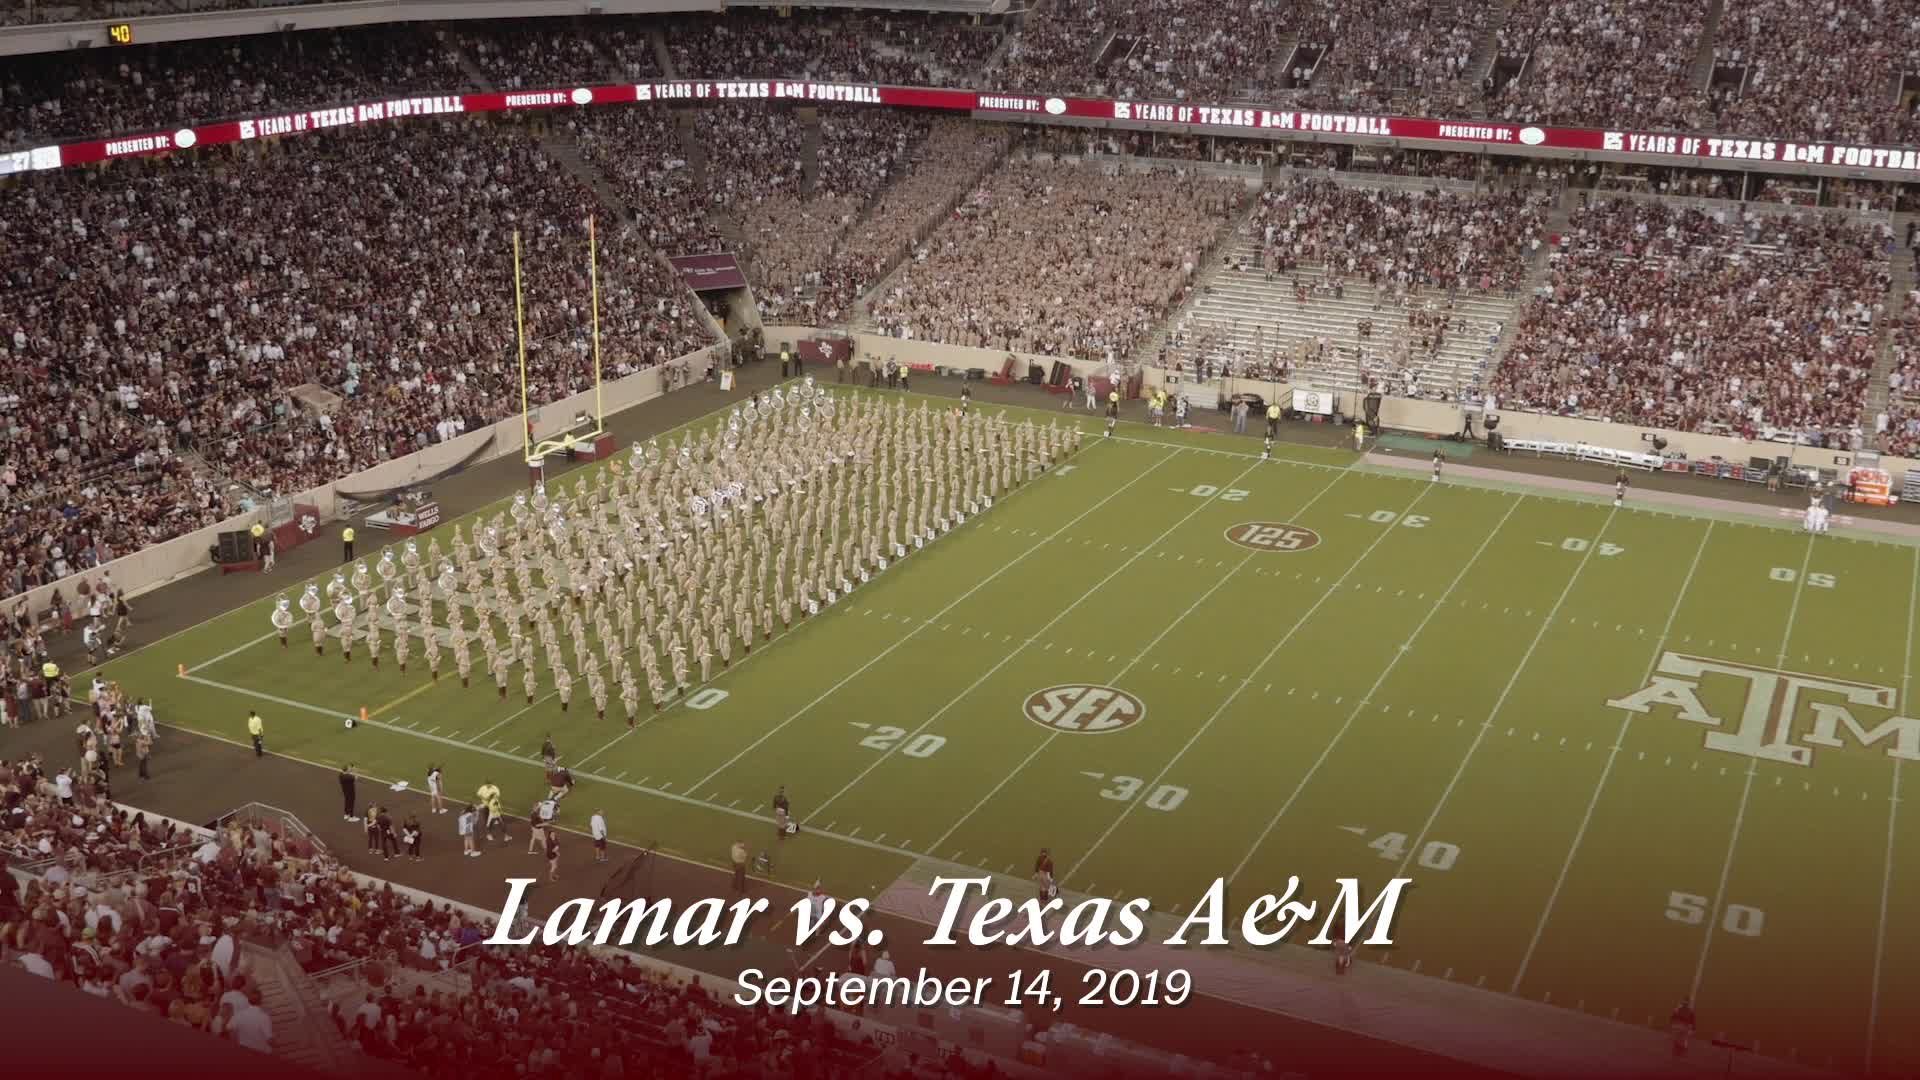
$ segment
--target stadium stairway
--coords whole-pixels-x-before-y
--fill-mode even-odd
[[[1496,325],[1503,331],[1512,323],[1517,301],[1490,294],[1463,292],[1455,301],[1454,316],[1466,318],[1468,326],[1449,335],[1433,356],[1412,356],[1404,368],[1392,359],[1407,332],[1404,307],[1377,299],[1377,290],[1363,281],[1348,282],[1338,298],[1326,289],[1323,266],[1303,265],[1297,274],[1278,275],[1270,284],[1258,267],[1259,249],[1251,237],[1239,236],[1231,252],[1238,264],[1220,268],[1209,289],[1175,322],[1174,331],[1184,331],[1185,341],[1169,349],[1169,357],[1193,361],[1203,355],[1197,339],[1210,334],[1214,356],[1242,349],[1249,359],[1284,351],[1292,361],[1296,379],[1328,390],[1360,390],[1369,376],[1382,378],[1387,392],[1406,392],[1405,371],[1414,373],[1421,396],[1451,399],[1480,383],[1492,364]],[[1300,351],[1322,337],[1336,350],[1334,359],[1301,362]],[[1361,360],[1357,323],[1365,318],[1373,321],[1373,335],[1365,343],[1368,358]],[[1290,288],[1295,277],[1315,291],[1305,303],[1295,299]],[[1414,302],[1444,304],[1444,294],[1429,290]]]
[[[1238,247],[1248,227],[1248,220],[1258,207],[1257,197],[1240,211],[1225,234],[1226,238],[1202,259],[1188,295],[1175,309],[1135,350],[1129,360],[1138,367],[1156,367],[1161,351],[1171,337],[1174,327],[1182,323],[1193,309],[1207,298],[1217,280],[1225,271],[1232,252]]]
[[[817,186],[820,166],[820,151],[823,135],[819,109],[814,107],[796,109],[796,115],[802,126],[802,138],[800,150],[802,173],[800,191],[803,196],[811,196]]]
[[[667,43],[664,29],[654,25],[648,32],[654,54],[662,72],[669,79],[676,79],[680,77],[674,64]]]
[[[999,31],[999,40],[994,49],[985,60],[980,69],[980,74],[983,79],[996,73],[1013,43],[1016,35],[1012,29]]]
[[[1719,26],[1725,10],[1725,0],[1711,0],[1709,10],[1703,22],[1701,38],[1689,75],[1689,81],[1692,86],[1703,91],[1710,85],[1714,65],[1715,45]]]
[[[1485,77],[1497,58],[1497,35],[1510,19],[1514,0],[1496,0],[1486,6],[1481,27],[1466,68],[1473,86],[1477,88],[1481,79]],[[1472,93],[1473,109],[1478,115],[1485,116],[1485,99],[1480,96],[1476,90]]]
[[[345,1076],[356,1072],[360,1056],[333,1025],[318,986],[301,968],[285,946],[273,950],[251,942],[242,947],[245,970],[260,996],[259,1004],[272,1017],[274,1054],[294,1063],[321,1072]]]
[[[459,41],[457,37],[449,36],[446,43],[463,73],[472,85],[489,90],[497,89],[489,78]]]
[[[1213,356],[1244,350],[1249,359],[1269,358],[1283,350],[1293,363],[1296,378],[1327,390],[1360,390],[1368,374],[1387,379],[1386,391],[1403,394],[1407,389],[1400,366],[1391,360],[1406,329],[1405,307],[1381,302],[1376,310],[1376,289],[1363,281],[1347,281],[1340,298],[1323,289],[1324,266],[1306,265],[1269,283],[1259,265],[1259,245],[1245,217],[1235,223],[1231,241],[1211,258],[1190,299],[1134,356],[1135,362],[1155,367],[1166,343],[1168,359],[1198,360],[1204,354],[1199,340],[1210,337]],[[1519,299],[1489,293],[1461,292],[1452,310],[1469,324],[1448,336],[1435,356],[1412,358],[1405,368],[1415,373],[1421,396],[1452,398],[1481,384],[1514,328]],[[1324,337],[1338,356],[1326,363],[1301,363],[1302,348]],[[1365,345],[1370,356],[1364,364],[1356,360],[1361,344],[1356,324],[1371,318],[1374,332]],[[1305,304],[1293,298],[1292,283],[1295,278],[1315,291]],[[1429,291],[1415,301],[1444,303],[1444,294]],[[1538,258],[1532,276],[1544,275],[1545,256]]]
[[[576,139],[548,132],[537,137],[541,148],[550,158],[592,190],[602,204],[617,212],[622,220],[629,220],[634,216],[619,192],[599,169],[587,160]]]
[[[928,205],[916,231],[914,241],[893,264],[884,269],[876,283],[853,302],[845,323],[848,328],[873,333],[877,329],[869,317],[871,304],[884,294],[883,290],[891,288],[894,280],[911,261],[916,248],[952,215],[953,210],[982,183],[983,179],[998,170],[1011,153],[1011,142],[990,159],[985,164],[954,197],[941,206]],[[863,217],[872,211],[873,203],[863,209]]]
[[[1891,255],[1891,287],[1886,301],[1887,313],[1879,322],[1874,368],[1871,373],[1860,423],[1864,431],[1875,432],[1878,415],[1886,409],[1889,401],[1889,382],[1894,360],[1891,331],[1901,318],[1906,296],[1917,286],[1913,268],[1913,249],[1905,244],[1906,228],[1913,215],[1894,215],[1891,225],[1895,233],[1896,246]]]

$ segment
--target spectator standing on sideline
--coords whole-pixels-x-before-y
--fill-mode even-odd
[[[731,847],[730,854],[733,872],[733,889],[738,893],[745,894],[747,890],[747,876],[749,853],[748,845],[742,840],[736,840]]]
[[[1671,1015],[1670,1026],[1672,1053],[1674,1057],[1684,1057],[1688,1052],[1690,1043],[1696,1027],[1696,1017],[1689,1001],[1683,1001]]]
[[[250,710],[247,721],[248,732],[256,758],[264,757],[264,723],[256,710]]]
[[[596,808],[590,819],[590,831],[595,851],[595,861],[600,864],[607,861],[607,844],[609,831],[603,810]]]
[[[393,856],[399,854],[400,850],[395,826],[389,810],[386,806],[379,806],[375,818],[381,855],[384,861],[390,861]]]
[[[349,525],[342,530],[343,553],[343,563],[352,563],[354,556],[355,530]]]
[[[1039,900],[1044,903],[1057,895],[1057,887],[1054,876],[1054,863],[1048,848],[1042,848],[1035,860],[1033,876]]]
[[[460,813],[457,820],[457,831],[462,840],[463,854],[468,857],[479,857],[480,853],[476,846],[476,834],[478,811],[473,805],[468,805]]]
[[[778,789],[772,803],[775,823],[778,837],[784,838],[789,834],[791,822],[790,803],[783,784]]]
[[[358,821],[356,790],[357,784],[352,762],[343,767],[338,775],[338,780],[343,799],[343,821]]]
[[[421,861],[422,831],[417,815],[409,814],[401,828],[401,840],[405,847],[407,855],[414,861]]]
[[[138,775],[141,780],[150,780],[149,761],[152,746],[152,739],[145,731],[138,731],[135,736],[135,750],[138,767]]]
[[[542,838],[541,833],[551,831],[557,811],[557,803],[552,797],[537,801],[529,815],[531,830],[528,854],[533,854],[537,852]]]
[[[443,779],[442,771],[439,765],[431,764],[427,776],[428,793],[431,801],[430,812],[437,815],[448,812],[444,804]]]
[[[552,882],[558,880],[558,872],[560,848],[556,829],[550,823],[543,828],[545,847],[545,853],[548,871],[548,880]]]

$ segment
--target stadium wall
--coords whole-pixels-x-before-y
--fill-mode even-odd
[[[29,591],[4,601],[9,609],[24,600],[36,615],[45,611],[55,588],[72,601],[78,583],[98,581],[103,572],[111,572],[117,587],[134,596],[212,567],[207,553],[222,531],[247,529],[256,522],[271,526],[269,505],[263,506]],[[364,491],[400,487],[444,471],[479,450],[489,436],[495,440],[491,451],[474,465],[522,453],[526,444],[521,416],[517,414],[449,441],[378,465],[291,497],[291,503],[316,506],[320,524],[337,517],[337,490]],[[608,416],[662,396],[662,371],[672,366],[697,379],[704,373],[704,361],[724,354],[725,346],[715,344],[603,386],[603,400]],[[541,413],[569,417],[582,410],[592,412],[595,394],[591,389],[540,407]],[[553,432],[536,421],[535,439]]]
[[[1501,433],[1508,437],[1584,443],[1616,449],[1653,453],[1652,435],[1666,439],[1668,451],[1684,452],[1690,460],[1720,458],[1744,465],[1749,458],[1788,456],[1798,465],[1844,468],[1853,463],[1852,451],[1791,444],[1783,441],[1751,440],[1500,408]],[[1045,366],[1062,361],[1081,373],[1106,374],[1104,362],[905,340],[863,333],[857,335],[856,357],[894,357],[905,363],[960,369],[977,368],[998,371],[1008,355]],[[1436,435],[1450,435],[1462,430],[1462,407],[1448,402],[1382,396],[1381,423],[1390,429]],[[1228,379],[1222,396],[1240,392],[1257,393],[1270,400],[1290,396],[1291,383]],[[841,332],[794,326],[766,326],[765,338],[769,352],[814,334]],[[1894,475],[1896,484],[1906,470],[1920,467],[1916,459],[1882,456],[1880,466]],[[1353,417],[1362,413],[1358,392],[1339,392],[1339,413]],[[1149,368],[1145,377],[1149,387],[1166,384],[1167,372]]]

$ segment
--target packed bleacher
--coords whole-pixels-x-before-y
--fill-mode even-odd
[[[842,245],[875,197],[907,170],[909,157],[929,131],[925,118],[909,113],[853,108],[822,111],[816,178],[811,191],[803,193],[804,183],[785,190],[746,191],[731,204],[753,262],[758,299],[779,321],[830,324],[843,320],[854,294],[871,281],[871,260],[842,256]]]
[[[613,78],[615,69],[598,45],[601,34],[581,34],[559,21],[538,19],[502,24],[484,24],[477,30],[461,30],[456,46],[470,58],[494,90],[509,91],[562,88],[604,84]]]
[[[0,363],[46,376],[17,383],[11,423],[21,428],[3,447],[17,482],[8,486],[8,504],[36,508],[7,518],[0,541],[8,559],[43,562],[54,543],[75,551],[84,532],[122,552],[218,518],[227,507],[189,483],[180,455],[190,448],[212,471],[262,493],[291,494],[426,446],[446,435],[499,419],[518,398],[512,320],[501,315],[512,294],[512,233],[523,233],[532,397],[546,402],[587,387],[592,375],[586,222],[595,200],[515,125],[459,119],[304,136],[278,153],[213,162],[178,156],[129,173],[39,173],[11,195],[32,213],[0,215],[7,285],[43,313],[9,328]],[[601,212],[602,334],[605,370],[616,376],[687,353],[707,342],[693,302],[640,237]],[[333,413],[304,411],[289,392],[310,383],[342,396]]]
[[[564,119],[564,131],[577,142],[585,157],[610,183],[622,208],[633,217],[640,238],[655,249],[669,255],[708,250],[715,233],[707,187],[697,177],[681,141],[675,114],[661,108],[583,110]]]
[[[668,52],[677,76],[712,78],[798,78],[916,86],[970,85],[1001,40],[998,30],[968,26],[964,17],[942,13],[869,12],[797,8],[786,15],[740,8],[719,19],[682,19],[671,26],[667,34]]]
[[[1360,9],[1334,0],[1317,0],[1295,7],[1301,43],[1324,46],[1326,51],[1296,103],[1306,107],[1364,111],[1389,111],[1417,115],[1464,115],[1474,92],[1474,81],[1467,68],[1482,30],[1483,5],[1459,3],[1444,6],[1428,0],[1389,0]],[[1304,71],[1287,73],[1296,84],[1306,77]]]
[[[1157,171],[1125,172],[1027,160],[1011,163],[989,177],[919,249],[913,259],[870,308],[873,320],[888,336],[996,349],[1123,360],[1185,295],[1202,258],[1218,242],[1248,195],[1242,182]]]
[[[1517,5],[1497,36],[1500,54],[1528,58],[1524,77],[1506,83],[1492,109],[1499,118],[1512,121],[1586,126],[1617,125],[1664,130],[1695,130],[1711,121],[1711,112],[1694,63],[1705,39],[1709,3],[1665,0],[1553,0],[1549,3]]]
[[[1652,200],[1601,199],[1573,214],[1566,250],[1559,252],[1544,294],[1530,303],[1492,386],[1501,405],[1687,430],[1716,431],[1751,438],[1789,432],[1839,446],[1852,446],[1873,361],[1876,320],[1884,317],[1889,275],[1884,227],[1858,224],[1837,215],[1684,208]]]
[[[343,1046],[432,1077],[477,1078],[558,1074],[590,1061],[601,1075],[820,1077],[851,1074],[986,1078],[1000,1074],[989,1058],[889,1059],[866,1035],[851,1035],[818,1010],[743,1009],[688,978],[622,954],[562,946],[495,947],[483,944],[494,923],[475,912],[357,874],[308,837],[245,814],[230,815],[216,831],[191,831],[113,804],[98,773],[85,780],[30,758],[0,764],[0,853],[12,872],[0,873],[0,964],[262,1052],[279,1052],[295,1033],[276,1030],[262,1005],[265,972],[249,948],[283,949],[317,984],[328,1011],[305,1022],[333,1026]],[[866,959],[857,970],[890,974],[891,960]],[[396,829],[420,830],[419,820],[387,812]]]
[[[1249,225],[1263,237],[1263,262],[1270,270],[1285,275],[1304,263],[1325,266],[1336,276],[1365,279],[1369,285],[1388,287],[1389,293],[1418,293],[1425,289],[1512,292],[1524,277],[1525,262],[1542,240],[1549,200],[1537,191],[1512,191],[1487,195],[1463,195],[1436,189],[1424,191],[1347,186],[1321,177],[1299,177],[1267,188]]]
[[[548,395],[580,386],[586,355],[572,222],[602,210],[604,338],[613,372],[631,371],[704,343],[703,320],[655,255],[738,247],[769,320],[822,324],[867,319],[855,304],[912,248],[925,245],[869,316],[884,332],[944,341],[1125,354],[1180,300],[1193,258],[1218,240],[1214,195],[1179,224],[1113,221],[1059,193],[1045,212],[1094,221],[1085,236],[1021,243],[1031,227],[1017,201],[1035,181],[1032,165],[981,178],[1006,141],[1005,130],[862,106],[822,109],[818,178],[808,181],[804,123],[795,111],[755,102],[699,109],[688,125],[674,106],[543,111],[535,119],[578,148],[618,204],[607,208],[516,125],[423,120],[269,144],[274,152],[188,154],[110,172],[48,174],[10,180],[0,224],[0,277],[14,302],[0,331],[0,359],[29,373],[0,404],[0,585],[41,583],[232,515],[255,494],[290,494],[491,419],[506,398],[505,323],[485,298],[505,294],[502,253],[512,223],[528,232],[531,318]],[[1332,1],[1240,9],[1182,1],[1055,0],[1028,13],[1011,34],[952,15],[822,11],[331,30],[16,58],[0,69],[0,136],[12,145],[423,91],[527,87],[662,76],[658,40],[681,75],[778,75],[1217,97],[1257,91],[1309,106],[1451,110],[1474,91],[1481,48],[1529,63],[1489,106],[1505,117],[1657,127],[1727,125],[1868,140],[1908,139],[1915,131],[1896,82],[1920,61],[1920,18],[1852,0],[1805,5],[1739,0],[1710,28],[1704,3],[1519,6],[1493,34],[1476,7],[1404,0],[1361,14]],[[1426,286],[1505,294],[1520,284],[1511,233],[1442,210],[1432,219],[1346,203],[1291,241],[1307,263],[1338,247],[1342,273],[1397,293]],[[1662,415],[1736,431],[1754,427],[1752,393],[1678,387],[1679,405],[1631,405],[1615,371],[1583,378],[1565,358],[1577,341],[1527,338],[1526,364],[1507,367],[1520,401],[1603,415]],[[1889,211],[1897,195],[1891,184],[1537,161],[1540,178],[1631,191]],[[1053,132],[1035,145],[1058,152],[1301,164],[1313,146],[1121,132]],[[1760,429],[1788,424],[1784,411],[1830,433],[1851,427],[1872,342],[1849,332],[1837,354],[1811,358],[1829,383],[1817,408],[1772,407]],[[1364,172],[1486,179],[1511,167],[1505,159],[1327,145],[1312,164]],[[1071,264],[1075,244],[1100,257],[1070,270],[1072,313],[1016,286]],[[1387,337],[1430,346],[1480,326],[1410,327]],[[289,397],[303,385],[342,395],[342,409],[314,414]],[[1281,70],[1297,42],[1319,57],[1313,72]],[[1906,405],[1893,401],[1887,441],[1906,446]],[[1572,250],[1559,271],[1588,280],[1603,276]],[[1385,235],[1413,224],[1422,239],[1412,257]],[[929,229],[977,183],[975,197],[930,238]],[[1362,244],[1327,230],[1349,213]],[[1124,198],[1159,208],[1176,201],[1128,189]],[[289,198],[236,200],[233,191],[291,191]],[[1694,258],[1662,272],[1690,276],[1712,267]],[[1713,100],[1704,99],[1706,57],[1718,60]],[[1538,212],[1514,222],[1537,234]],[[192,315],[218,312],[217,332]]]
[[[171,129],[181,124],[376,99],[410,93],[444,93],[475,89],[438,31],[410,24],[363,29],[306,31],[296,34],[207,40],[11,57],[0,68],[0,146],[12,147],[36,141]]]
[[[1116,96],[1203,101],[1256,100],[1279,85],[1291,23],[1288,6],[1276,0],[1259,0],[1251,4],[1216,4],[1198,0],[1148,0],[1126,4],[1113,0],[1052,0],[1029,16],[991,80],[996,89],[1075,94],[1105,90]]]
[[[1880,448],[1886,452],[1903,456],[1913,456],[1920,448],[1920,294],[1910,292],[1907,296],[1898,299],[1898,317],[1892,328],[1892,359],[1884,424],[1879,432]]]
[[[1912,144],[1920,133],[1911,99],[1903,104],[1903,77],[1920,69],[1920,11],[1909,5],[1871,0],[1727,0],[1715,39],[1716,64],[1740,72],[1743,77],[1716,89],[1719,128],[1742,134],[1870,144]]]
[[[0,25],[20,25],[177,14],[291,6],[302,4],[347,2],[345,0],[45,0],[45,2],[11,4],[0,12]]]

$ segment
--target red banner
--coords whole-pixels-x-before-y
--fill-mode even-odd
[[[1515,124],[1229,106],[979,93],[975,91],[775,80],[681,81],[500,93],[407,97],[208,124],[174,131],[64,144],[0,154],[0,175],[419,116],[602,105],[692,101],[761,100],[815,103],[850,103],[980,112],[990,119],[1062,118],[1149,123],[1199,133],[1230,136],[1284,133],[1344,135],[1450,143],[1467,152],[1515,147],[1634,154],[1682,165],[1710,165],[1716,162],[1804,164],[1856,169],[1894,179],[1920,178],[1920,149],[1619,130],[1541,127]]]
[[[281,523],[274,528],[275,545],[278,552],[285,553],[317,537],[321,524],[317,507],[310,504],[295,503],[290,520]]]

